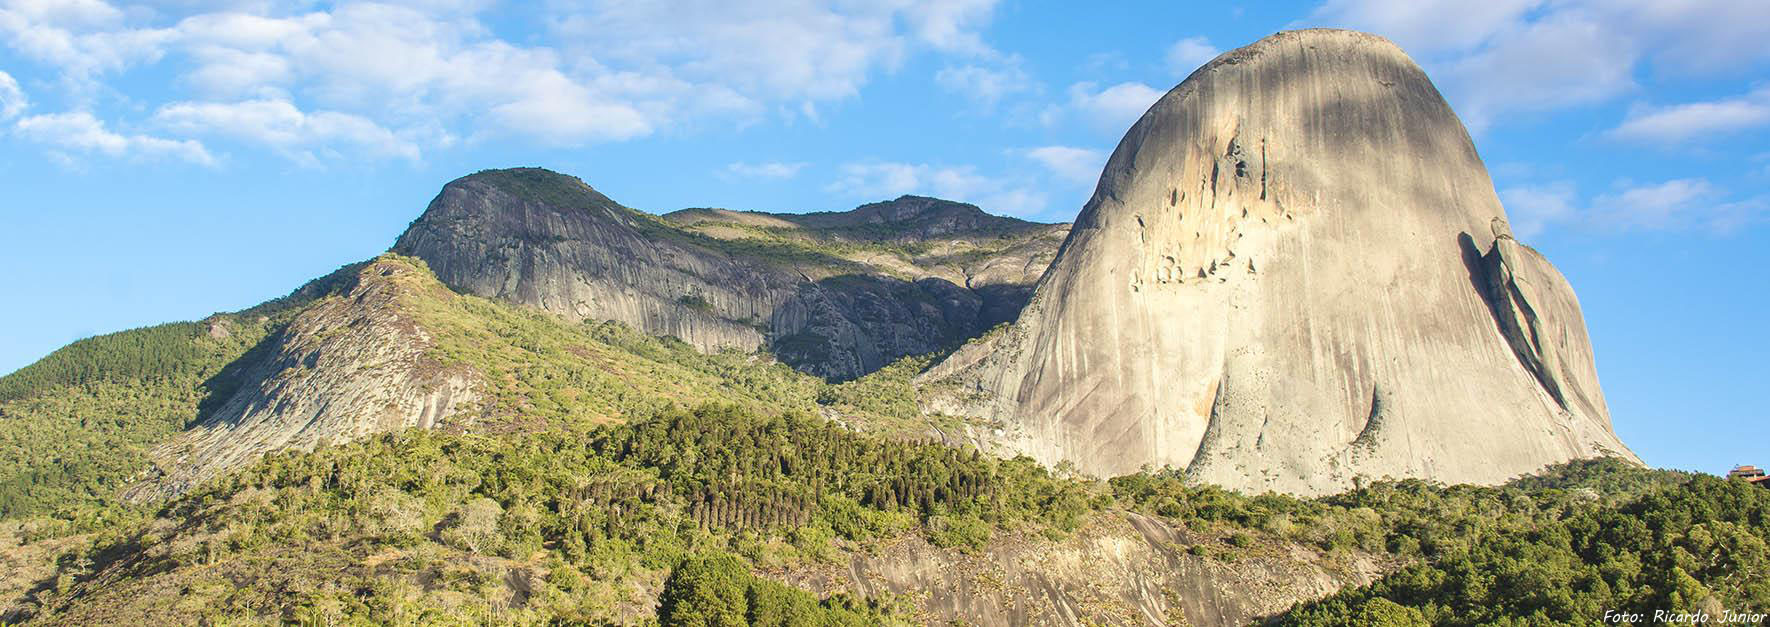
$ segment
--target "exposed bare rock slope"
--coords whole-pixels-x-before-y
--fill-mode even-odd
[[[444,366],[427,353],[433,344],[429,333],[409,315],[410,290],[430,288],[443,289],[410,264],[379,259],[361,267],[337,293],[318,300],[280,332],[236,364],[244,371],[230,374],[248,382],[188,430],[154,451],[158,466],[167,470],[132,487],[125,496],[134,501],[179,494],[206,480],[249,463],[265,453],[289,449],[307,450],[321,444],[340,444],[374,434],[412,427],[433,428],[445,421],[463,422],[471,418],[462,410],[477,406],[482,382],[470,368]]]
[[[662,218],[623,207],[575,178],[533,168],[481,172],[451,182],[398,241],[393,250],[424,259],[442,280],[457,291],[535,306],[572,319],[617,320],[656,335],[674,335],[704,350],[769,348],[800,370],[838,380],[858,377],[903,356],[930,352],[961,341],[1017,314],[1067,229],[986,214],[973,205],[910,196],[841,213],[786,215],[707,209],[683,210]]]
[[[1506,233],[1504,209],[1465,129],[1419,67],[1387,39],[1351,31],[1310,30],[1280,33],[1223,55],[1198,70],[1154,105],[1125,135],[1047,275],[1011,330],[961,351],[922,377],[950,391],[936,408],[994,419],[1005,425],[1000,444],[1050,463],[1066,459],[1095,474],[1114,475],[1149,465],[1187,468],[1195,479],[1235,488],[1317,494],[1349,487],[1357,476],[1425,477],[1452,482],[1494,483],[1567,459],[1608,455],[1634,458],[1612,432],[1577,301],[1569,285],[1547,261]]]
[[[1323,598],[1342,588],[1367,584],[1397,566],[1393,561],[1357,551],[1324,553],[1313,547],[1278,540],[1240,551],[1232,561],[1196,555],[1187,548],[1219,544],[1221,540],[1181,529],[1162,519],[1131,512],[1113,512],[1062,541],[1009,535],[971,553],[932,546],[919,538],[907,538],[867,554],[853,554],[842,565],[796,569],[778,576],[794,585],[826,595],[837,591],[873,598],[883,592],[907,596],[919,606],[927,624],[1008,625],[1243,625],[1279,614],[1296,603]]]

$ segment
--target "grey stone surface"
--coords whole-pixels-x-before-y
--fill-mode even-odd
[[[410,265],[380,261],[361,266],[337,294],[321,299],[235,365],[245,370],[235,375],[247,382],[194,425],[152,453],[163,474],[138,481],[124,493],[127,500],[140,501],[180,494],[209,479],[243,466],[267,453],[289,449],[308,450],[322,444],[344,444],[370,435],[413,427],[428,428],[469,422],[466,409],[477,407],[482,387],[477,374],[464,367],[444,367],[426,354],[432,345],[431,336],[404,311],[402,292],[412,284],[404,275],[417,271]]]
[[[1423,477],[1452,482],[1494,483],[1568,459],[1606,455],[1634,458],[1612,432],[1577,302],[1565,280],[1539,255],[1502,234],[1506,215],[1466,130],[1419,67],[1387,39],[1351,31],[1313,30],[1280,33],[1217,57],[1164,96],[1125,135],[1059,254],[1012,330],[962,350],[921,377],[928,389],[961,390],[932,401],[933,408],[1003,423],[998,446],[1052,463],[1068,460],[1086,472],[1112,476],[1148,465],[1186,468],[1195,479],[1244,490],[1315,494],[1345,489],[1359,477]]]
[[[1014,317],[1052,257],[1068,225],[1046,225],[986,214],[975,206],[913,195],[852,210],[796,215],[691,208],[658,218],[621,206],[575,178],[539,169],[487,171],[451,182],[397,242],[393,251],[424,259],[443,282],[458,291],[542,308],[570,319],[619,320],[651,334],[675,336],[703,350],[771,348],[786,364],[835,381],[856,378],[904,356],[937,351]]]

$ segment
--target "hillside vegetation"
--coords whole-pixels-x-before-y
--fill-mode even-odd
[[[181,322],[110,334],[76,342],[0,380],[0,519],[48,512],[64,506],[107,503],[129,478],[148,468],[148,451],[194,421],[205,398],[227,394],[238,383],[220,375],[225,367],[241,357],[270,331],[274,323],[254,317],[218,317],[209,323],[227,331],[210,336],[204,323]]]
[[[1607,611],[1653,617],[1655,612],[1708,614],[1718,622],[1726,611],[1762,613],[1770,607],[1770,490],[1704,475],[1678,477],[1619,466],[1585,463],[1561,469],[1563,482],[1529,478],[1504,488],[1433,488],[1411,481],[1383,491],[1357,491],[1324,500],[1330,504],[1375,512],[1384,517],[1390,549],[1419,557],[1413,565],[1367,586],[1298,608],[1278,622],[1283,625],[1362,625],[1375,623],[1428,625],[1599,624]]]
[[[211,400],[229,395],[253,351],[307,305],[331,297],[338,281],[318,285],[269,309],[95,338],[4,380],[14,392],[0,407],[0,552],[9,568],[0,584],[0,620],[88,624],[210,622],[397,623],[922,624],[934,619],[923,597],[840,589],[821,595],[787,585],[799,573],[842,568],[904,542],[924,543],[950,555],[983,555],[1007,543],[1058,543],[1115,522],[1144,516],[1185,532],[1174,550],[1224,568],[1255,568],[1260,556],[1318,554],[1330,561],[1384,564],[1375,580],[1270,618],[1284,625],[1595,623],[1605,611],[1770,611],[1770,491],[1705,476],[1647,470],[1614,460],[1575,462],[1498,487],[1444,486],[1416,480],[1374,482],[1340,495],[1315,499],[1233,493],[1160,469],[1104,480],[921,441],[947,425],[918,413],[911,379],[930,359],[910,358],[856,381],[832,385],[753,353],[701,354],[675,339],[647,337],[615,323],[568,323],[534,310],[449,292],[425,272],[388,279],[412,282],[401,305],[432,338],[437,362],[470,367],[487,381],[484,418],[471,429],[404,430],[342,445],[276,453],[162,504],[130,508],[114,502],[115,491],[145,467],[148,450],[188,426]],[[390,255],[377,262],[423,265]]]
[[[1612,461],[1577,462],[1503,487],[1438,486],[1418,481],[1382,482],[1324,499],[1242,495],[1188,483],[1174,473],[1145,473],[1102,481],[1056,477],[1029,459],[1000,460],[936,445],[878,439],[793,413],[768,415],[726,405],[664,410],[652,418],[623,425],[564,424],[515,438],[412,430],[349,445],[275,456],[168,504],[155,517],[39,534],[89,533],[57,557],[55,574],[39,583],[19,616],[83,623],[202,616],[211,619],[457,623],[676,620],[688,615],[710,617],[708,624],[775,624],[923,622],[909,599],[838,596],[820,599],[775,584],[770,575],[818,563],[840,563],[909,534],[959,551],[980,550],[1002,535],[1060,539],[1102,516],[1135,510],[1202,533],[1190,553],[1228,563],[1278,544],[1387,555],[1405,566],[1371,585],[1299,607],[1276,621],[1298,625],[1409,624],[1559,624],[1589,620],[1591,609],[1770,608],[1770,593],[1756,577],[1770,567],[1765,547],[1770,491],[1707,477],[1643,470]]]

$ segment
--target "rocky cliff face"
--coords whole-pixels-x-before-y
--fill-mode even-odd
[[[1184,467],[1197,479],[1240,489],[1314,494],[1345,489],[1356,477],[1407,476],[1490,484],[1570,458],[1631,454],[1612,433],[1576,300],[1564,279],[1539,255],[1504,234],[1505,214],[1466,130],[1420,69],[1394,45],[1378,37],[1347,31],[1282,32],[1213,60],[1163,97],[1128,132],[1031,302],[1008,333],[965,349],[923,377],[965,391],[937,405],[1002,422],[1002,445],[1052,463],[1066,459],[1093,473],[1113,476],[1146,465]]]
[[[704,350],[768,348],[802,371],[837,380],[855,378],[904,356],[935,351],[1017,315],[1065,231],[1062,225],[1041,225],[987,214],[972,205],[912,196],[840,213],[784,215],[702,209],[686,210],[658,218],[625,208],[576,179],[539,169],[485,171],[451,182],[397,242],[393,251],[424,259],[446,284],[458,291],[539,307],[571,319],[620,320],[653,335],[674,335]]]
[[[619,320],[656,335],[673,335],[702,348],[734,347],[751,348],[761,345],[772,306],[796,288],[792,276],[736,261],[732,256],[682,236],[653,218],[621,206],[576,179],[536,169],[485,172],[450,182],[395,244],[394,252],[423,258],[444,283],[457,291],[535,306],[572,319]]]
[[[427,354],[432,345],[430,335],[409,316],[409,290],[439,287],[409,264],[378,259],[353,270],[334,294],[319,299],[279,333],[234,364],[242,371],[223,374],[247,382],[189,429],[153,452],[158,466],[166,470],[129,488],[124,498],[139,501],[179,494],[206,480],[249,463],[266,453],[288,449],[309,450],[320,444],[339,444],[375,434],[413,427],[428,428],[469,422],[482,386],[477,373],[462,367],[445,367]]]

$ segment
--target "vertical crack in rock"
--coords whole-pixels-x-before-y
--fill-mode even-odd
[[[1559,346],[1564,340],[1558,331],[1537,309],[1537,303],[1553,298],[1539,283],[1556,277],[1543,276],[1543,268],[1536,267],[1534,253],[1515,241],[1502,221],[1496,220],[1494,224],[1495,241],[1483,260],[1483,269],[1487,284],[1486,296],[1502,332],[1521,365],[1534,376],[1547,394],[1563,409],[1570,409],[1562,373],[1564,369]]]

